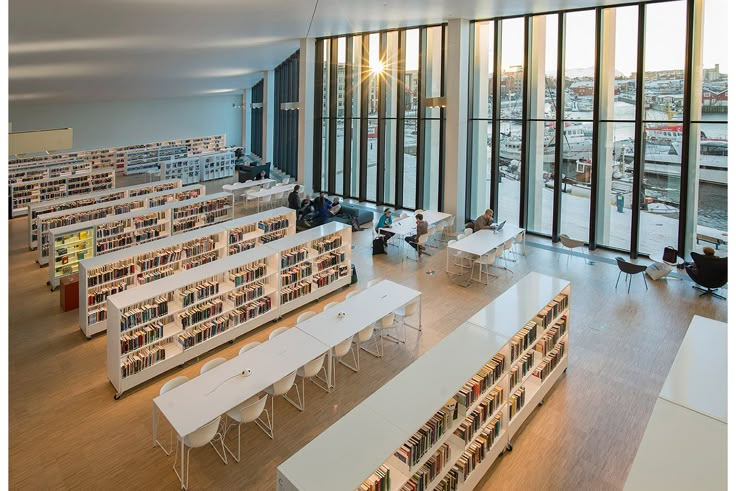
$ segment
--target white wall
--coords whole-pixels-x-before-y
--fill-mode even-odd
[[[242,105],[242,95],[210,96],[124,101],[77,103],[61,104],[56,103],[46,104],[14,103],[9,104],[9,119],[12,123],[13,132],[66,127],[74,128],[74,150],[101,148],[180,138],[226,134],[226,145],[241,145],[242,114],[240,109],[232,108],[233,104]]]

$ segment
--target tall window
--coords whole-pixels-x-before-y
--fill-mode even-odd
[[[297,170],[298,148],[298,111],[293,109],[282,109],[282,103],[298,102],[299,76],[299,52],[297,51],[275,69],[274,92],[274,148],[273,165],[290,175],[298,179]]]
[[[558,238],[563,233],[590,243],[592,247],[604,246],[637,254],[659,254],[665,246],[676,246],[682,255],[705,244],[700,239],[725,241],[727,236],[727,121],[726,0],[674,0],[621,7],[606,7],[472,22],[470,81],[471,99],[466,215],[476,216],[491,205],[499,220],[511,220],[536,233]]]
[[[317,58],[316,87],[322,94],[322,110],[317,117],[314,130],[321,135],[315,138],[315,156],[320,189],[340,195],[403,208],[439,208],[441,177],[444,167],[444,109],[424,107],[425,98],[444,96],[444,26],[432,26],[317,40]]]

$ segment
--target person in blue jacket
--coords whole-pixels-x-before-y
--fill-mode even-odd
[[[390,208],[386,208],[380,218],[378,222],[376,227],[376,231],[382,236],[385,246],[387,246],[389,241],[395,234],[386,230],[382,230],[385,228],[390,228],[392,225],[392,217]]]

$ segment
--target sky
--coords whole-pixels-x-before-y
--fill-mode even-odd
[[[647,5],[645,71],[684,69],[686,5],[684,0]],[[595,12],[591,10],[568,13],[566,19],[566,67],[571,69],[592,67],[594,63],[595,29]],[[710,68],[719,62],[721,73],[728,73],[727,50],[727,0],[704,0],[704,16],[703,67]],[[610,9],[616,11],[616,56],[615,69],[627,76],[636,70],[637,36],[631,34],[636,32],[638,20],[638,6],[629,6]],[[502,67],[523,64],[523,38],[524,24],[521,18],[503,20]],[[547,15],[546,72],[556,71],[557,49],[557,14]],[[406,33],[407,54],[406,69],[410,71],[418,69],[419,30],[414,28]],[[371,34],[370,39],[370,66],[379,66],[379,34]],[[338,46],[338,62],[345,62],[345,41],[342,37]],[[492,50],[489,45],[489,61],[492,60]],[[494,39],[491,32],[488,39]],[[489,62],[489,70],[493,63]]]

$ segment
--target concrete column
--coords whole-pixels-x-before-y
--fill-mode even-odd
[[[682,186],[688,186],[687,203],[680,203],[680,208],[688,210],[684,231],[684,239],[685,249],[683,257],[687,259],[696,246],[698,214],[699,182],[700,171],[699,166],[701,158],[700,153],[700,124],[692,124],[689,136],[689,152],[686,157],[689,162],[689,168],[687,174],[682,176],[680,181]],[[703,56],[703,36],[705,0],[694,0],[693,25],[693,45],[691,69],[691,94],[690,109],[691,121],[698,121],[702,119]],[[710,8],[716,7],[710,4]]]
[[[462,223],[465,212],[467,150],[468,102],[469,24],[468,19],[452,19],[448,21],[447,34],[447,45],[445,91],[447,101],[446,116],[444,193],[443,210],[456,216],[456,223]]]
[[[274,70],[268,70],[263,72],[263,108],[262,115],[263,119],[262,152],[263,163],[272,161],[274,153],[273,150],[273,144],[274,122],[275,118],[274,109],[274,80],[275,82]]]
[[[302,38],[300,42],[299,73],[299,114],[298,137],[298,157],[297,180],[303,184],[305,193],[313,193],[313,166],[314,138],[313,127],[314,123],[315,73],[315,38]]]
[[[527,227],[532,230],[538,231],[542,230],[542,226],[544,156],[545,122],[530,122],[527,135],[528,181],[528,191],[527,195],[528,203],[528,218]],[[528,102],[529,106],[529,113],[536,116],[544,114],[545,78],[546,50],[546,16],[532,16],[531,21],[531,29],[529,44],[532,51],[531,62],[528,68],[529,92]],[[500,144],[500,142],[493,142],[493,144]]]
[[[616,195],[612,193],[612,176],[614,167],[620,160],[622,151],[615,152],[614,124],[601,123],[598,129],[598,159],[599,171],[597,177],[598,190],[596,208],[597,212],[596,225],[596,234],[597,242],[604,245],[610,245],[611,219],[612,207],[616,202]],[[614,119],[614,98],[616,47],[616,9],[604,9],[602,13],[602,23],[599,42],[601,47],[600,72],[600,90],[599,107],[601,120]]]
[[[469,213],[473,218],[483,212],[489,206],[488,198],[490,182],[490,148],[488,143],[490,123],[479,120],[467,130],[475,132],[473,136],[473,146],[471,154],[473,174],[470,179],[472,188],[472,201]],[[489,118],[489,77],[490,23],[486,22],[475,23],[475,41],[473,62],[473,87],[478,97],[472,101],[474,114],[480,119]]]

